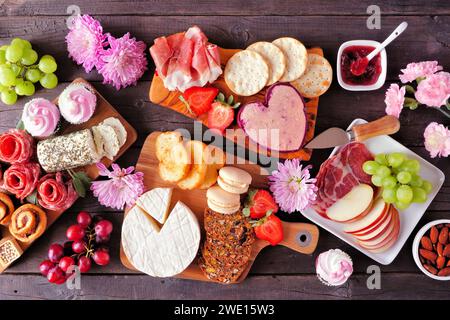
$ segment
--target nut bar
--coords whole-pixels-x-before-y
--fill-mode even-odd
[[[22,255],[23,251],[19,245],[16,241],[16,240],[10,237],[9,237],[1,239],[0,242],[0,266],[4,269],[8,267],[10,265]]]
[[[94,163],[99,161],[101,157],[97,151],[93,136],[90,129],[85,129],[83,130],[41,141],[37,145],[37,154],[39,162],[44,170],[47,172],[55,172],[74,168]]]

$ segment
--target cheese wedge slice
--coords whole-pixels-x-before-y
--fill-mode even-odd
[[[161,224],[164,224],[168,217],[170,200],[172,195],[172,188],[156,188],[147,192],[140,196],[136,202],[137,207],[138,206],[150,215],[157,221]]]
[[[193,212],[182,202],[177,202],[174,208],[165,222],[161,229],[156,225],[156,221],[142,209],[138,206],[134,206],[126,216],[123,223],[122,230],[122,246],[125,254],[133,266],[140,271],[155,277],[172,277],[184,271],[192,262],[195,258],[197,254],[201,238],[200,227],[197,219]]]

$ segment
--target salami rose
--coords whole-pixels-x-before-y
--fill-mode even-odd
[[[44,176],[38,181],[37,188],[37,198],[40,205],[45,208],[51,210],[64,210],[70,207],[77,198],[77,194],[73,186],[72,179],[68,179],[65,183],[64,180],[64,176],[59,172],[55,173],[57,174],[52,173]]]
[[[29,161],[33,155],[34,149],[34,142],[32,137],[24,130],[10,129],[10,130],[0,135],[0,161],[6,162],[11,164],[24,163]]]
[[[33,192],[37,184],[39,178],[40,172],[40,168],[39,164],[35,163],[27,163],[25,164],[12,164],[9,168],[5,170],[3,178],[3,188],[9,192],[15,195],[18,199],[22,200]]]

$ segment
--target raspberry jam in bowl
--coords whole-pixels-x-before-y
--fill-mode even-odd
[[[386,78],[387,62],[386,52],[384,49],[372,59],[369,62],[365,72],[358,76],[353,74],[350,69],[353,62],[368,55],[379,43],[375,41],[367,40],[354,40],[343,43],[339,49],[337,59],[337,75],[339,84],[346,90],[355,91],[365,91],[376,90],[383,86]]]

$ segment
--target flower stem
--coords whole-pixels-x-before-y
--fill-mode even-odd
[[[440,108],[436,108],[447,117],[450,118],[450,113],[446,111],[441,107]]]

